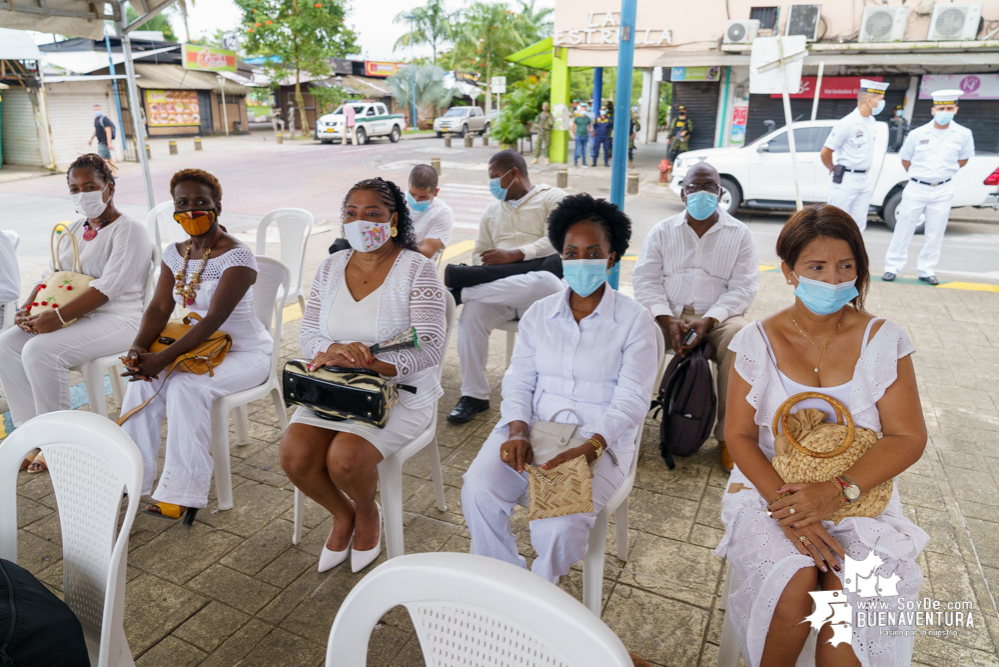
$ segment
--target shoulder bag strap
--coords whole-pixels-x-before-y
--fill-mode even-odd
[[[120,426],[132,416],[148,405],[162,390],[165,385],[167,379],[176,368],[179,363],[185,359],[182,355],[172,362],[168,368],[166,373],[160,386],[152,396],[141,404],[130,410],[126,413],[120,416],[116,423]]]

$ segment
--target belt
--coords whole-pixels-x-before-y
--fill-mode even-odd
[[[858,173],[862,174],[867,172],[869,170],[865,169],[863,170],[844,168],[845,173],[846,172],[853,173]]]
[[[950,178],[936,183],[932,183],[919,180],[914,178],[910,178],[910,181],[915,182],[919,184],[934,187],[950,182],[952,179]]]

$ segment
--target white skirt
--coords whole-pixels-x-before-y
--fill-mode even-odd
[[[290,423],[299,423],[334,431],[351,433],[360,437],[370,443],[386,458],[396,453],[404,446],[418,437],[430,424],[437,407],[436,403],[420,408],[408,408],[398,401],[391,409],[388,421],[385,427],[381,429],[371,425],[353,420],[333,421],[319,417],[313,410],[300,406],[296,410]]]

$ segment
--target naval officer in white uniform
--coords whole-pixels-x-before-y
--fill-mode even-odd
[[[957,172],[975,153],[972,131],[952,120],[958,111],[958,101],[963,92],[954,88],[933,92],[932,121],[909,132],[899,153],[909,177],[896,212],[896,225],[886,254],[884,280],[892,282],[907,264],[908,248],[921,215],[925,214],[924,244],[917,260],[918,279],[931,285],[938,285],[934,272],[940,257],[943,240],[949,217],[953,195],[952,179]]]
[[[866,228],[869,204],[874,186],[874,179],[871,174],[875,145],[875,118],[885,107],[884,95],[889,83],[865,79],[861,79],[857,108],[837,122],[824,144],[821,153],[821,160],[829,171],[831,179],[828,203],[848,213],[854,219],[862,233]],[[834,151],[839,161],[834,165],[833,158]]]

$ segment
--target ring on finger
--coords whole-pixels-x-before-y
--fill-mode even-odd
[[[807,536],[803,535],[798,536],[798,538],[801,543],[806,546],[810,546],[812,544],[810,540]]]
[[[505,450],[501,453],[501,458],[504,462],[505,461],[509,458],[508,457],[509,452]]]
[[[796,511],[794,507],[793,506],[789,508],[789,513],[792,515],[796,513]]]

